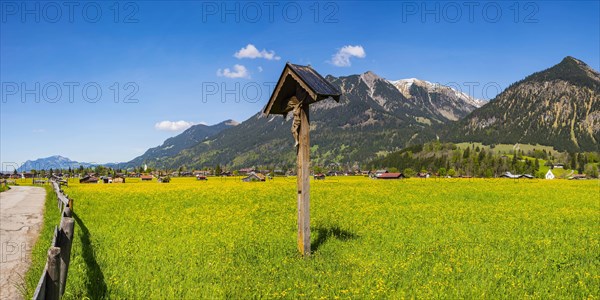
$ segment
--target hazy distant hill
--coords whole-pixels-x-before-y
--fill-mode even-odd
[[[57,155],[48,157],[36,159],[37,160],[28,160],[16,170],[19,172],[28,172],[32,170],[65,169],[71,168],[74,169],[79,168],[79,166],[88,167],[93,166],[93,164],[89,163],[73,161],[68,158]]]

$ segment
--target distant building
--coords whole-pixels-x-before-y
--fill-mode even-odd
[[[388,171],[384,169],[379,170],[375,171],[375,177],[379,177],[383,174],[388,173]]]
[[[247,182],[259,181],[263,182],[266,181],[266,177],[263,174],[259,173],[252,173],[248,176],[242,179],[242,181]]]
[[[315,180],[324,180],[326,176],[324,175],[326,174],[318,173],[320,174],[315,174],[314,177]]]
[[[86,175],[78,181],[81,183],[96,183],[100,180],[99,179],[93,176]]]
[[[506,172],[499,177],[504,178],[517,179],[521,177],[519,175],[511,174],[513,173],[506,171],[508,172]]]
[[[568,178],[571,180],[583,180],[587,179],[587,176],[584,174],[577,174],[576,175],[572,175],[572,176]]]
[[[198,176],[207,176],[211,174],[211,171],[205,170],[195,170],[194,172],[193,170],[193,175],[197,177]]]
[[[532,179],[535,177],[529,174],[512,174],[512,173],[507,171],[502,175],[499,177],[504,178],[516,179],[523,178]]]
[[[243,168],[239,170],[239,174],[244,175],[249,174],[255,172],[255,169],[253,168]]]
[[[153,180],[153,176],[151,175],[141,175],[140,177],[142,181],[151,181]]]
[[[426,172],[419,172],[418,174],[417,172],[417,177],[422,178],[429,178],[431,174]]]
[[[386,171],[386,173],[382,173],[382,174],[376,177],[379,179],[401,179],[406,177],[401,173],[390,173]]]
[[[548,170],[548,171],[545,176],[545,179],[550,180],[555,179],[555,175],[553,174],[551,170]]]

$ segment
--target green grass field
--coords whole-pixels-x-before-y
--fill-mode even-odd
[[[161,299],[182,298],[482,298],[600,298],[600,186],[598,180],[580,181],[555,180],[413,179],[398,181],[379,181],[361,177],[329,177],[323,182],[311,182],[312,254],[308,259],[301,258],[296,248],[296,214],[295,179],[278,178],[263,183],[244,183],[237,179],[211,178],[205,182],[176,177],[170,184],[132,182],[117,184],[70,185],[66,190],[74,200],[76,229],[65,299],[93,298]],[[34,275],[28,277],[29,292],[35,287],[45,254],[34,251]],[[56,214],[56,207],[49,204],[46,213]]]
[[[497,144],[493,149],[494,152],[499,153],[511,153],[511,151],[520,150],[524,151],[524,152],[536,150],[545,150],[549,153],[553,153],[555,156],[558,152],[551,146],[547,146],[536,144],[537,145],[527,144],[522,144]],[[483,145],[482,143],[474,142],[464,142],[462,143],[456,143],[457,147],[463,149],[474,146],[477,147],[484,148],[487,150],[491,149],[489,145]]]

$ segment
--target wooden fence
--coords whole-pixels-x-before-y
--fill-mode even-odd
[[[41,276],[32,299],[60,299],[63,294],[65,289],[70,261],[70,256],[73,239],[74,227],[74,221],[72,217],[73,201],[66,196],[61,189],[59,181],[55,178],[50,180],[58,199],[58,208],[61,214],[61,218],[60,225],[55,227],[53,239],[48,251],[47,262]]]

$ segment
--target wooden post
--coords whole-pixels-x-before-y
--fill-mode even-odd
[[[51,300],[60,298],[60,287],[60,255],[61,249],[58,247],[50,247],[48,251],[47,264],[47,268],[46,291],[45,293],[46,299],[51,299]]]
[[[70,262],[70,255],[72,244],[74,229],[74,222],[73,218],[67,217],[62,217],[60,227],[61,227],[60,242],[60,250],[61,248],[60,257],[60,295],[63,296],[65,288],[67,279],[68,270]],[[67,207],[65,210],[69,209]]]
[[[310,160],[310,147],[309,132],[310,128],[309,119],[309,106],[307,103],[303,103],[300,115],[301,123],[300,122],[299,143],[297,153],[298,175],[297,173],[298,215],[298,248],[302,255],[306,256],[310,255],[310,181],[310,176],[309,172]]]
[[[72,212],[69,206],[65,206],[63,210],[63,217],[70,217],[68,218],[72,217]]]

